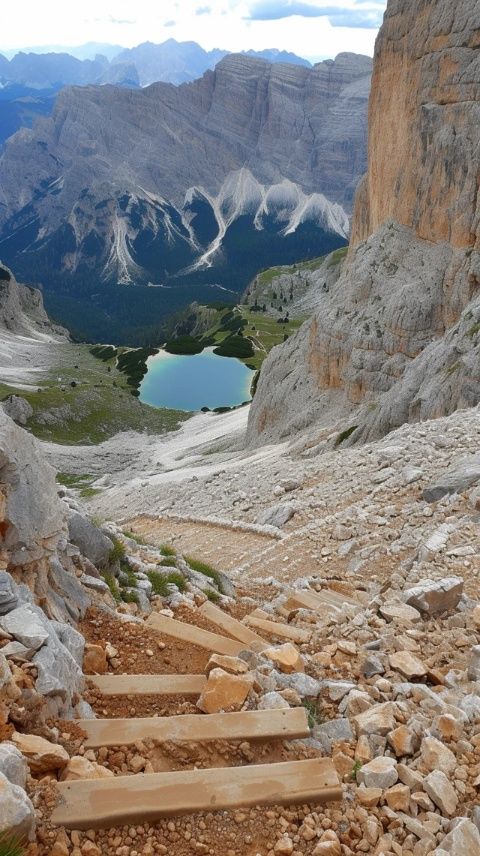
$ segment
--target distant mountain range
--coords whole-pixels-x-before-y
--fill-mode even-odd
[[[0,54],[0,149],[8,138],[21,127],[31,127],[35,118],[51,114],[55,97],[61,88],[69,85],[110,84],[130,88],[144,87],[155,82],[167,82],[177,85],[199,78],[229,53],[224,50],[206,51],[194,42],[180,42],[170,39],[161,44],[147,42],[130,49],[99,43],[91,43],[75,48],[52,47],[50,51],[35,49],[14,53],[8,57]],[[258,52],[246,50],[245,55],[261,58],[273,63],[285,62],[311,68],[309,61],[289,52],[270,49]]]
[[[168,82],[176,85],[196,79],[209,69],[213,69],[218,62],[230,52],[221,49],[206,51],[194,41],[180,42],[170,39],[160,44],[146,42],[131,49],[114,48],[101,44],[90,46],[90,50],[77,49],[76,55],[67,50],[37,53],[21,51],[10,58],[0,54],[0,82],[4,84],[18,84],[28,88],[45,89],[58,86],[115,83],[124,83],[134,86],[145,86],[155,82]],[[311,67],[309,61],[289,52],[270,49],[259,52],[245,51],[247,55],[262,58],[272,63],[284,62]],[[92,47],[98,49],[92,57]]]
[[[346,242],[355,188],[365,169],[367,108],[372,59],[348,53],[311,68],[270,62],[244,55],[229,55],[195,82],[176,86],[160,82],[140,90],[108,86],[68,87],[58,95],[52,117],[11,139],[0,161],[0,256],[27,282],[42,284],[48,309],[78,332],[99,338],[122,338],[134,328],[148,325],[194,298],[233,298],[260,268],[320,255]]]

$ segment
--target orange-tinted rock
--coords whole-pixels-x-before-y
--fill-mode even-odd
[[[232,675],[219,668],[215,668],[209,674],[206,686],[197,703],[197,707],[205,713],[216,713],[222,711],[237,711],[241,709],[253,685],[253,678],[249,675]]]

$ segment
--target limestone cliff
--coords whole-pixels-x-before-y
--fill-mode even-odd
[[[278,439],[315,423],[316,428],[354,428],[350,442],[380,435],[407,421],[435,417],[480,401],[480,258],[479,254],[480,208],[478,199],[480,102],[479,3],[467,0],[452,4],[446,0],[422,0],[414,5],[406,0],[391,0],[377,41],[370,109],[368,172],[357,194],[349,256],[335,288],[321,297],[314,317],[286,344],[274,350],[264,365],[250,417],[248,433],[250,443]]]

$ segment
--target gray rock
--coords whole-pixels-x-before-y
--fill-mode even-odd
[[[387,756],[379,756],[368,763],[363,765],[357,773],[357,780],[358,784],[363,784],[367,787],[386,789],[395,785],[398,780],[397,764],[396,760]]]
[[[73,511],[70,516],[68,524],[70,541],[78,547],[83,555],[87,557],[94,565],[100,566],[104,566],[108,563],[111,552],[113,548],[113,542],[99,529],[80,513]]]
[[[340,741],[344,741],[348,742],[354,738],[351,726],[349,720],[345,718],[331,720],[327,722],[315,726],[313,730],[313,737],[319,741],[326,753],[330,753],[334,743]]]
[[[256,708],[260,710],[279,709],[288,709],[290,706],[286,700],[277,692],[273,691],[265,694],[260,700]]]
[[[103,594],[108,592],[109,588],[103,579],[95,577],[85,574],[80,577],[80,582],[86,587]]]
[[[475,454],[458,462],[444,473],[438,480],[423,491],[423,497],[426,501],[431,503],[439,500],[449,494],[458,493],[462,493],[477,484],[480,479],[480,454]]]
[[[429,615],[445,612],[456,608],[459,602],[463,592],[464,580],[459,577],[453,576],[434,581],[429,579],[423,580],[416,586],[404,592],[402,598],[404,602]]]
[[[459,708],[466,714],[470,723],[480,723],[480,695],[468,694],[461,698],[458,704]]]
[[[36,653],[37,648],[28,647],[17,641],[12,641],[3,646],[2,650],[2,654],[6,657],[14,661],[19,662],[30,661]]]
[[[16,425],[0,408],[0,482],[8,486],[4,523],[7,527],[3,537],[5,549],[9,551],[12,563],[22,566],[43,557],[45,553],[43,542],[48,541],[51,550],[54,546],[55,540],[60,538],[64,528],[64,506],[56,494],[55,470],[44,460],[37,442],[32,436]]]
[[[16,785],[22,788],[26,786],[28,767],[26,760],[17,747],[12,743],[5,741],[0,744],[0,773],[8,779],[11,784]]]
[[[434,850],[432,856],[468,856],[480,856],[480,834],[477,828],[472,822],[465,818],[461,818],[451,831],[443,840],[438,848]]]
[[[56,608],[51,610],[58,620],[71,620],[75,622],[83,617],[91,602],[89,595],[75,575],[64,568],[57,556],[50,558],[49,567],[50,600],[55,602]]]
[[[2,407],[5,412],[13,421],[22,426],[26,425],[33,414],[33,409],[27,400],[17,395],[11,395],[2,401]]]
[[[265,510],[256,519],[256,523],[260,525],[268,525],[280,528],[284,526],[294,515],[296,511],[296,505],[292,502],[288,503],[281,503]]]
[[[29,649],[37,650],[41,648],[49,638],[49,634],[44,625],[44,622],[39,620],[38,615],[34,609],[30,605],[18,607],[0,619],[0,627],[12,636],[16,640]]]
[[[59,640],[71,655],[79,667],[82,669],[85,644],[85,639],[81,633],[74,629],[71,625],[55,621],[50,622]]]
[[[0,772],[0,833],[4,832],[8,835],[29,839],[32,839],[35,828],[35,814],[33,806],[24,789],[12,783]]]
[[[322,689],[322,682],[315,679],[305,674],[299,673],[289,674],[283,674],[275,671],[271,673],[275,678],[277,686],[283,689],[288,688],[295,690],[302,698],[309,697],[317,697]]]
[[[372,677],[375,675],[383,675],[385,672],[385,667],[381,658],[377,656],[371,655],[365,659],[361,665],[361,671],[364,676],[368,678]]]
[[[458,799],[454,789],[444,772],[440,770],[434,770],[425,777],[423,785],[425,791],[436,806],[439,808],[443,815],[451,816],[455,813],[458,803]]]
[[[17,606],[18,598],[15,592],[15,587],[12,579],[9,573],[5,571],[0,571],[0,616],[4,615],[12,610]]]
[[[476,681],[480,682],[480,645],[477,645],[472,648],[471,657],[468,664],[467,676],[470,681]]]

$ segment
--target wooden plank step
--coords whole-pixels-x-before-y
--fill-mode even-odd
[[[262,650],[269,647],[269,643],[259,635],[236,619],[207,600],[200,608],[200,612],[211,622],[219,627],[235,639],[244,643],[249,647],[253,647],[257,650]]]
[[[315,804],[341,800],[342,790],[332,760],[318,759],[241,767],[185,771],[117,777],[100,780],[84,780],[56,783],[61,798],[51,817],[53,824],[71,829],[95,829],[147,822],[155,822],[163,818],[203,811],[217,811],[259,805],[276,805]]]
[[[93,748],[130,745],[139,740],[151,738],[161,742],[170,741],[189,741],[193,742],[217,740],[244,740],[278,738],[290,739],[307,737],[310,733],[307,714],[304,707],[287,709],[258,711],[247,711],[202,715],[190,714],[162,717],[78,720],[76,724],[88,735],[83,746]]]
[[[287,594],[289,599],[285,605],[288,608],[304,608],[315,610],[327,609],[331,612],[341,612],[345,606],[354,607],[359,610],[361,605],[348,596],[344,596],[336,592],[324,589],[320,592],[309,590],[288,590]]]
[[[195,626],[156,613],[152,613],[144,624],[166,635],[195,645],[212,652],[233,656],[237,656],[241,651],[245,649],[245,644],[211,632]]]
[[[263,612],[263,610],[258,609],[244,618],[243,622],[250,626],[258,628],[280,638],[284,638],[299,644],[305,643],[309,641],[313,631],[308,631],[298,627],[274,621],[270,617],[268,613]]]
[[[196,696],[201,695],[206,683],[206,677],[202,675],[181,675],[175,674],[153,675],[132,675],[124,674],[118,675],[109,674],[88,676],[88,681],[96,687],[104,696],[121,695],[131,695],[135,696],[150,695],[160,695],[169,696],[173,695]]]

